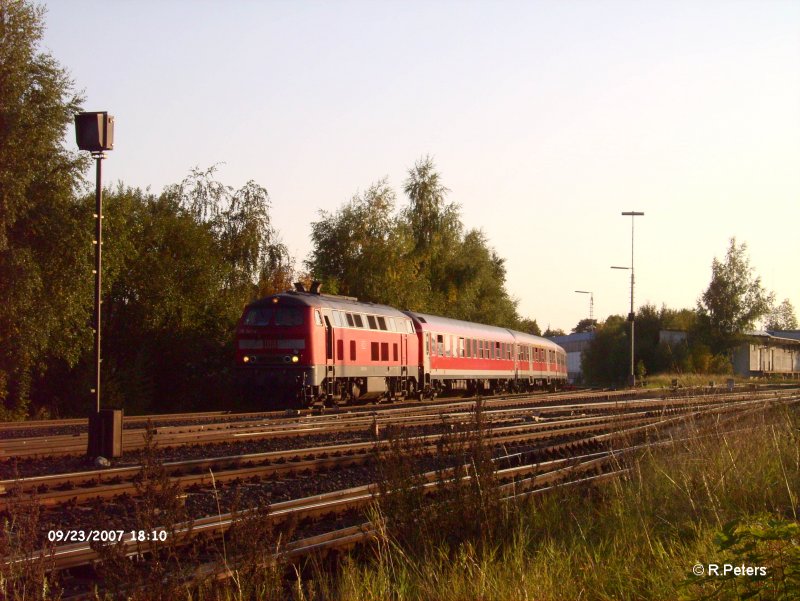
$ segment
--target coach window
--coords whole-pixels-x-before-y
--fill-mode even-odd
[[[462,358],[465,356],[465,349],[464,338],[458,338],[458,351],[459,355],[458,356]]]
[[[314,312],[315,324],[319,326],[323,325],[322,324],[322,320],[321,315],[319,311],[315,309]]]
[[[376,318],[372,315],[368,315],[367,317],[368,325],[369,323],[369,328],[374,330],[378,329],[377,324]]]
[[[448,335],[449,336],[445,336],[444,341],[444,356],[449,357],[451,354],[451,341],[452,337]]]
[[[431,352],[430,347],[430,333],[425,333],[425,354],[429,356]]]
[[[439,356],[444,356],[444,336],[442,335],[437,335],[437,345],[436,354]]]
[[[353,315],[355,324],[356,324],[356,327],[360,328],[364,328],[364,323],[362,317],[362,315],[357,313]]]
[[[387,329],[386,321],[385,321],[384,317],[378,316],[377,319],[378,326],[380,330],[386,331]]]
[[[466,347],[465,349],[466,353],[466,357],[471,357],[471,339],[466,339]]]

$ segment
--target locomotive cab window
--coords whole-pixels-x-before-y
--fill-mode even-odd
[[[360,328],[364,328],[364,323],[361,314],[354,314],[353,316],[355,323],[356,327]]]
[[[303,313],[301,309],[293,307],[278,307],[275,312],[275,326],[296,326],[303,325],[304,321],[303,317]]]
[[[377,322],[375,316],[369,315],[368,314],[367,319],[369,326],[369,328],[374,330],[378,329],[377,324]]]
[[[265,326],[270,324],[274,311],[272,307],[267,307],[263,308],[258,308],[250,309],[245,317],[244,324],[246,325]]]
[[[314,315],[315,323],[317,326],[321,326],[323,322],[322,323],[322,318],[319,310],[315,309],[314,311]]]
[[[388,327],[388,330],[393,332],[397,331],[396,328],[394,319],[390,317],[386,318],[386,319]]]
[[[341,327],[343,326],[341,318],[341,315],[339,311],[332,311],[332,316],[334,325],[337,327]]]
[[[351,313],[346,313],[346,317],[347,323],[349,327],[355,327],[355,323],[354,321],[353,314]]]
[[[377,319],[377,323],[380,330],[386,331],[387,329],[386,321],[385,321],[384,317],[378,316]]]

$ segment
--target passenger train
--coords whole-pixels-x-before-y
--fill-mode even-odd
[[[384,305],[358,301],[354,298],[320,293],[319,284],[315,282],[308,293],[299,283],[294,290],[260,299],[246,307],[236,329],[236,363],[239,376],[248,393],[277,406],[295,403],[305,407],[316,403],[344,403],[358,399],[431,398],[454,391],[475,394],[555,388],[567,381],[566,351],[547,339],[508,329],[397,309]]]

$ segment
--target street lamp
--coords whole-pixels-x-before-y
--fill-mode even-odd
[[[621,213],[622,216],[631,216],[631,262],[630,267],[611,266],[612,269],[629,269],[631,273],[630,284],[630,311],[628,316],[628,320],[630,324],[630,338],[631,342],[629,384],[631,387],[635,387],[634,344],[635,317],[634,308],[634,218],[638,216],[644,216],[643,212],[630,211]]]
[[[95,219],[95,236],[93,243],[95,248],[94,275],[94,344],[95,366],[95,386],[92,391],[95,397],[96,413],[90,420],[88,454],[96,456],[103,454],[117,456],[114,451],[108,452],[105,442],[109,440],[103,433],[100,414],[101,409],[101,310],[102,242],[102,161],[105,157],[104,151],[113,150],[114,134],[114,117],[105,112],[82,112],[75,116],[76,141],[79,149],[89,151],[96,162]],[[114,419],[113,414],[111,418],[113,424]],[[114,440],[113,435],[110,440]]]
[[[591,291],[575,290],[574,293],[588,294],[590,295],[589,318],[591,323],[590,327],[594,330],[593,307],[593,292]]]

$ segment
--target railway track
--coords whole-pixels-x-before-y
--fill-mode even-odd
[[[474,408],[475,400],[462,401],[447,401],[432,405],[388,408],[378,412],[359,412],[334,415],[296,417],[280,419],[216,423],[155,428],[155,441],[161,448],[290,437],[295,437],[338,432],[355,432],[366,429],[373,423],[380,427],[390,422],[394,425],[411,426],[434,425],[446,414],[453,420],[458,413],[466,414]],[[632,406],[638,403],[659,404],[681,404],[696,402],[700,399],[734,400],[746,396],[753,397],[754,393],[746,392],[684,397],[666,397],[631,399],[629,392],[619,391],[589,395],[565,394],[559,400],[559,404],[547,404],[548,399],[536,396],[504,397],[482,401],[490,414],[515,407],[535,407],[542,412],[619,410],[622,406]],[[0,459],[79,455],[86,452],[87,434],[79,434],[7,439],[0,446]],[[129,452],[144,448],[145,429],[125,429],[123,433],[123,452]],[[767,391],[755,394],[761,399],[780,393]]]
[[[374,453],[387,445],[387,441],[375,441],[217,458],[166,463],[163,468],[179,491],[233,481],[238,482],[299,474],[311,474],[328,469],[341,469],[373,462]],[[731,412],[760,401],[748,400],[743,402],[709,404],[700,409],[689,406],[671,408],[657,412],[639,411],[607,416],[570,418],[490,429],[488,443],[494,446],[530,444],[557,439],[567,440],[559,449],[574,448],[592,434],[592,441],[609,440],[676,419],[688,414]],[[101,499],[108,500],[123,495],[136,496],[140,488],[139,477],[142,473],[141,465],[121,468],[0,481],[0,510],[9,510],[12,504],[35,503],[43,507],[56,507],[65,503],[78,504]],[[422,452],[433,453],[442,439],[439,434],[412,438]],[[554,452],[557,446],[550,445],[544,452]]]
[[[740,400],[670,408],[659,414],[642,415],[638,412],[628,414],[621,420],[616,416],[582,417],[562,420],[549,431],[574,436],[546,447],[515,455],[527,457],[521,464],[496,470],[501,492],[509,499],[539,494],[558,487],[585,482],[594,482],[623,475],[626,469],[619,469],[620,462],[627,456],[648,446],[630,441],[651,433],[674,431],[689,420],[707,418],[734,420],[763,406],[766,399]],[[368,484],[324,494],[271,504],[269,516],[276,523],[287,520],[311,520],[361,509],[375,498],[376,485]],[[283,550],[286,557],[292,559],[312,553],[347,548],[374,538],[378,534],[369,523],[354,526],[304,538],[293,542]],[[94,563],[99,556],[87,543],[59,546],[51,553],[42,551],[52,560],[54,568],[61,570]],[[180,526],[176,533],[204,534],[212,538],[223,536],[237,517],[231,513],[194,520],[191,525]],[[514,426],[492,430],[490,442],[494,446],[513,443],[526,443],[546,439],[547,430],[513,431]],[[197,577],[225,577],[227,568],[216,561],[199,567]],[[127,555],[145,555],[152,550],[150,544],[125,539],[124,548]],[[797,394],[772,397],[776,403],[798,403],[800,399]],[[427,485],[433,491],[442,471],[425,473]],[[529,460],[533,457],[571,452],[571,456],[547,460]],[[433,436],[417,437],[429,449],[435,447]],[[604,446],[602,450],[576,454],[577,449]],[[673,444],[680,438],[664,442],[656,442],[649,445]],[[615,449],[613,444],[623,441],[624,445]],[[497,459],[508,460],[511,454]],[[243,457],[228,458],[237,462]],[[363,443],[374,448],[376,443]],[[27,485],[35,486],[32,479]]]
[[[297,416],[309,416],[315,414],[319,408],[311,409],[240,412],[222,411],[207,411],[188,413],[173,413],[127,416],[123,417],[123,428],[128,429],[141,428],[151,423],[159,427],[165,427],[174,422],[188,422],[184,425],[208,423],[232,423],[259,420],[273,420],[290,419]],[[667,391],[648,389],[637,390],[595,391],[584,390],[574,391],[505,394],[483,397],[487,400],[520,397],[531,397],[546,401],[557,399],[566,399],[601,397],[629,398],[679,394],[693,396],[703,393],[720,392],[720,388],[700,388],[671,389]],[[67,418],[61,419],[18,421],[0,421],[0,438],[7,438],[22,432],[34,432],[42,430],[72,428],[77,431],[71,434],[85,432],[88,428],[88,418]],[[470,397],[448,397],[421,402],[405,400],[392,403],[369,403],[362,405],[342,405],[331,410],[355,413],[401,409],[414,411],[420,408],[448,404],[461,401],[472,401]],[[785,386],[772,385],[758,387],[766,389],[785,389]],[[738,390],[754,390],[750,387],[737,386]]]
[[[221,482],[273,477],[282,474],[313,472],[368,463],[373,452],[385,445],[386,441],[374,441],[214,458],[163,463],[165,471],[181,489],[208,485],[212,479]],[[142,466],[125,467],[15,479],[0,481],[0,511],[12,503],[36,500],[41,506],[52,506],[64,503],[78,503],[94,499],[107,499],[125,494],[134,495],[137,489],[136,479],[142,472]],[[548,410],[540,411],[533,422],[520,420],[517,424],[492,428],[492,436],[502,443],[530,442],[609,429],[633,422],[642,424],[671,412],[686,411],[695,406],[684,402],[667,406],[617,405],[615,413],[596,417],[573,416],[568,418],[550,419],[541,416]],[[429,435],[415,438],[422,444],[427,444],[429,450],[433,450],[440,435]],[[487,410],[487,415],[517,415],[520,409]],[[720,403],[706,403],[706,409],[725,404]],[[463,414],[458,419],[467,419],[470,414]]]

